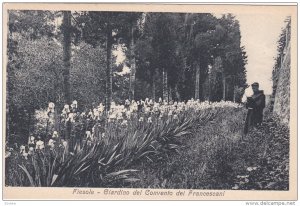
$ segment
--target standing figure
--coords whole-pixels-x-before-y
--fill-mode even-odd
[[[265,96],[263,90],[259,90],[259,83],[255,82],[251,85],[252,87],[253,94],[251,97],[247,97],[246,107],[248,110],[244,129],[244,133],[247,134],[250,126],[258,126],[262,123],[263,117],[263,110],[265,107]]]

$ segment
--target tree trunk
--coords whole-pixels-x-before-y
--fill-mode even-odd
[[[226,91],[225,95],[226,99],[225,97],[225,102],[227,100],[232,101],[231,97],[233,96],[230,96],[230,91],[229,93],[230,85],[230,81],[227,81],[226,79],[226,89],[225,93]]]
[[[131,55],[130,77],[129,95],[129,99],[132,100],[134,99],[135,81],[136,69],[135,55],[134,50],[134,28],[132,24],[131,29],[131,43],[130,47]]]
[[[6,123],[6,141],[10,141],[11,143],[11,128],[13,128],[12,113],[12,108],[14,108],[13,102],[12,99],[12,95],[14,90],[15,84],[14,85],[15,72],[14,67],[11,66],[12,59],[13,55],[13,38],[11,30],[9,30],[8,37],[8,48],[7,46],[8,52],[8,59],[6,71],[7,71],[7,82],[6,87],[7,85],[6,92]]]
[[[70,88],[70,68],[71,48],[71,11],[64,11],[63,14],[63,58],[64,68],[63,72],[64,88],[64,99],[65,103],[69,104],[71,103]],[[66,132],[66,139],[70,140],[70,142],[71,145],[72,143],[72,139],[71,141],[70,138],[71,128],[70,126],[69,128],[67,123]],[[46,134],[47,136],[47,132],[46,130]]]
[[[222,98],[225,102],[226,100],[226,80],[224,68],[223,68],[222,72],[222,76],[223,88],[223,98]]]
[[[181,101],[181,97],[179,92],[178,89],[178,84],[176,84],[175,87],[176,101]]]
[[[112,30],[109,24],[107,25],[106,42],[106,55],[107,53],[106,60],[106,98],[105,96],[106,104],[106,111],[110,110],[110,106],[112,101],[112,76],[111,59],[112,41]]]
[[[59,136],[60,134],[60,123],[61,121],[58,109],[59,108],[55,107],[54,114],[54,130],[58,132],[59,132]]]
[[[208,74],[208,91],[209,89],[208,94],[208,101],[211,102],[211,70]]]
[[[165,68],[163,68],[163,100],[167,101],[168,103],[168,83],[167,80],[168,82],[167,74],[167,70],[166,72]]]
[[[233,97],[233,102],[236,102],[236,98],[237,86],[234,86]]]
[[[173,94],[172,96],[173,91],[171,87],[169,88],[168,97],[168,101],[173,101]]]
[[[196,100],[199,99],[200,87],[200,66],[198,62],[196,64],[196,75],[195,79],[196,77],[195,86],[195,98]]]
[[[64,86],[64,97],[65,103],[69,104],[71,103],[70,88],[70,69],[71,49],[71,11],[64,11],[63,14],[63,58],[64,68],[63,72]]]
[[[27,136],[30,136],[31,132],[35,129],[33,129],[34,125],[33,118],[34,120],[34,110],[33,108],[29,108],[27,109],[28,115],[28,131]]]
[[[152,98],[155,102],[156,96],[156,84],[155,80],[156,74],[155,76],[156,72],[156,69],[152,75]]]

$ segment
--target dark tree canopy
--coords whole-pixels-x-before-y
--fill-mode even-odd
[[[239,23],[232,14],[224,15],[219,19],[208,13],[160,13],[118,12],[74,11],[70,12],[70,23],[65,31],[63,11],[20,11],[10,10],[9,17],[7,81],[8,95],[7,102],[12,111],[16,109],[22,111],[25,107],[29,112],[28,117],[37,109],[46,107],[48,102],[54,102],[61,108],[65,103],[65,93],[69,92],[72,100],[76,99],[86,109],[102,102],[109,108],[111,101],[122,103],[128,98],[140,99],[153,98],[157,101],[159,97],[168,96],[168,100],[185,101],[199,95],[199,100],[219,101],[223,99],[233,101],[239,101],[235,95],[235,89],[243,86],[246,81],[245,65],[247,64],[247,56],[245,50],[240,41],[241,37]],[[66,69],[63,57],[66,53],[66,33],[70,43],[69,74]],[[115,53],[117,53],[125,58],[124,62],[118,62]],[[70,85],[70,89],[65,91],[65,85]]]

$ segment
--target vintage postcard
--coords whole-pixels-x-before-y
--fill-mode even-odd
[[[297,199],[297,4],[181,4],[139,3],[115,4],[93,3],[3,3],[3,10],[3,148],[3,200],[270,200],[293,201]]]

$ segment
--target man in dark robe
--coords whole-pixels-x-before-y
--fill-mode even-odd
[[[258,126],[262,123],[263,117],[263,110],[265,107],[265,96],[263,90],[259,90],[259,84],[256,82],[255,82],[250,86],[252,86],[253,94],[251,97],[247,97],[247,100],[246,107],[248,110],[248,111],[245,124],[244,133],[246,134],[251,126]]]

